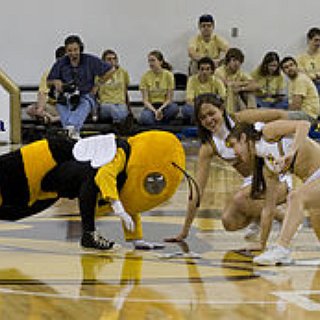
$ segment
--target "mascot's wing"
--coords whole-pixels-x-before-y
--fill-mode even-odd
[[[115,135],[113,134],[109,134],[105,135],[99,135],[86,138],[79,140],[75,145],[73,149],[73,154],[76,160],[81,161],[90,161],[92,167],[97,168],[102,166],[112,161],[115,156],[117,149]]]

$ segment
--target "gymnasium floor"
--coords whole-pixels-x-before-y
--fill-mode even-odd
[[[238,175],[230,168],[219,162],[213,163],[206,194],[197,219],[186,242],[182,244],[167,244],[166,249],[155,251],[135,251],[130,244],[124,242],[121,228],[118,218],[111,216],[99,217],[97,224],[100,231],[122,245],[120,249],[108,252],[85,251],[79,247],[80,223],[75,201],[65,200],[39,215],[14,223],[0,222],[0,319],[127,319],[131,320],[140,319],[273,319],[320,319],[320,246],[309,226],[304,226],[293,242],[295,265],[278,267],[259,267],[252,264],[252,257],[241,250],[246,244],[243,238],[243,231],[231,232],[224,231],[219,220],[219,214],[227,198],[239,185],[241,181]],[[145,240],[160,241],[166,237],[176,235],[180,229],[188,195],[186,183],[184,181],[175,196],[162,206],[143,215]],[[193,174],[196,165],[194,156],[189,152],[187,164],[188,172]],[[270,238],[275,239],[278,231],[275,227]],[[1,147],[0,152],[6,152],[8,147]]]

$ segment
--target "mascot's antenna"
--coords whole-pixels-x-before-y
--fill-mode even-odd
[[[174,162],[172,162],[172,165],[183,173],[187,180],[189,187],[189,200],[193,199],[193,186],[194,186],[196,193],[197,200],[196,201],[196,207],[198,208],[200,205],[200,194],[199,187],[197,183],[193,177],[187,173],[187,172]]]

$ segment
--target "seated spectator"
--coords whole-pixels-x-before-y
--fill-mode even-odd
[[[231,114],[240,110],[250,108],[256,108],[255,92],[256,88],[255,83],[250,75],[241,70],[241,66],[244,61],[244,54],[240,49],[236,48],[230,48],[227,53],[223,65],[217,68],[214,74],[223,81],[226,87],[227,92],[226,101],[226,110]]]
[[[70,136],[75,139],[80,139],[80,130],[92,109],[96,105],[95,98],[96,91],[95,80],[96,76],[100,77],[99,85],[102,85],[105,81],[109,79],[114,71],[112,66],[99,58],[89,54],[83,53],[83,44],[79,36],[71,35],[65,39],[65,45],[66,55],[57,61],[53,66],[48,76],[48,85],[54,87],[58,95],[57,106],[63,128],[67,129]]]
[[[267,52],[263,58],[262,63],[250,74],[255,81],[257,86],[256,96],[257,106],[265,108],[275,108],[288,109],[288,102],[286,98],[285,91],[285,84],[284,77],[281,72],[280,65],[280,59],[278,53],[271,51]]]
[[[308,75],[315,84],[319,94],[320,90],[320,28],[311,28],[307,34],[307,49],[305,53],[303,53],[297,57],[297,62],[300,70]]]
[[[196,36],[190,39],[188,46],[188,54],[191,60],[189,66],[189,75],[197,74],[198,68],[198,62],[201,58],[206,56],[211,58],[215,63],[217,67],[227,51],[229,46],[227,41],[220,36],[215,33],[214,34],[215,22],[212,15],[208,14],[204,14],[199,17],[198,28],[199,26],[200,33]]]
[[[58,112],[56,108],[56,100],[48,96],[49,90],[50,90],[47,84],[47,77],[49,73],[49,70],[46,70],[42,76],[40,81],[39,88],[37,96],[37,102],[33,103],[27,107],[27,113],[32,119],[36,119],[41,121],[45,123],[51,123],[58,122],[60,119]],[[56,49],[55,54],[56,61],[57,60],[65,55],[65,46],[61,46]]]
[[[220,79],[213,75],[215,68],[214,63],[211,58],[207,57],[202,57],[198,62],[198,73],[189,77],[187,84],[186,93],[186,105],[183,106],[182,111],[183,118],[185,122],[194,122],[194,101],[200,94],[209,93],[217,94],[224,100],[226,96],[226,89],[223,83]]]
[[[305,74],[299,71],[297,62],[293,57],[287,56],[281,60],[280,65],[283,72],[287,75],[288,79],[288,96],[289,104],[288,109],[291,110],[296,111],[296,119],[300,119],[305,120],[312,121],[318,118],[320,110],[319,98],[317,90],[314,84],[310,78]]]
[[[150,69],[142,76],[139,88],[142,93],[144,108],[141,113],[140,118],[140,123],[144,125],[152,125],[158,123],[168,123],[170,120],[175,119],[179,111],[177,104],[173,103],[173,91],[175,86],[173,73],[171,72],[172,68],[170,64],[164,60],[163,54],[159,51],[155,50],[148,53],[148,61]]]
[[[113,123],[119,123],[125,120],[129,113],[128,110],[128,103],[129,99],[127,90],[129,83],[129,76],[128,72],[119,65],[118,57],[115,51],[109,49],[104,51],[102,55],[102,60],[111,64],[115,69],[115,71],[111,77],[104,84],[99,86],[98,93],[98,99],[100,106],[99,118],[104,120],[111,118]]]

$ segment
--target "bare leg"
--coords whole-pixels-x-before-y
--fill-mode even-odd
[[[314,210],[311,212],[310,210],[310,216],[311,224],[316,235],[319,241],[320,241],[320,210],[318,209],[319,210]]]
[[[320,179],[317,179],[290,192],[288,196],[288,207],[280,234],[279,238],[276,242],[281,246],[288,247],[299,226],[302,222],[304,215],[303,208],[310,208],[311,220],[314,224],[314,228],[319,239],[320,231],[319,215],[315,215],[315,209],[320,209],[319,197]]]
[[[229,231],[233,231],[241,229],[247,226],[250,222],[259,220],[262,209],[264,204],[264,200],[262,199],[255,200],[250,197],[251,186],[247,186],[240,189],[233,197],[227,205],[224,210],[222,216],[222,222],[225,229]],[[281,183],[280,191],[278,195],[277,203],[281,203],[285,202],[286,197],[287,193],[287,187],[286,183]],[[276,213],[276,219],[282,221],[283,216],[283,212],[280,211]]]
[[[263,202],[259,200],[254,200],[250,198],[250,192],[251,186],[246,186],[248,187],[243,188],[236,192],[232,199],[228,203],[225,208],[222,215],[222,221],[224,228],[228,231],[234,231],[246,227],[254,218],[258,218],[260,214],[262,208]]]

